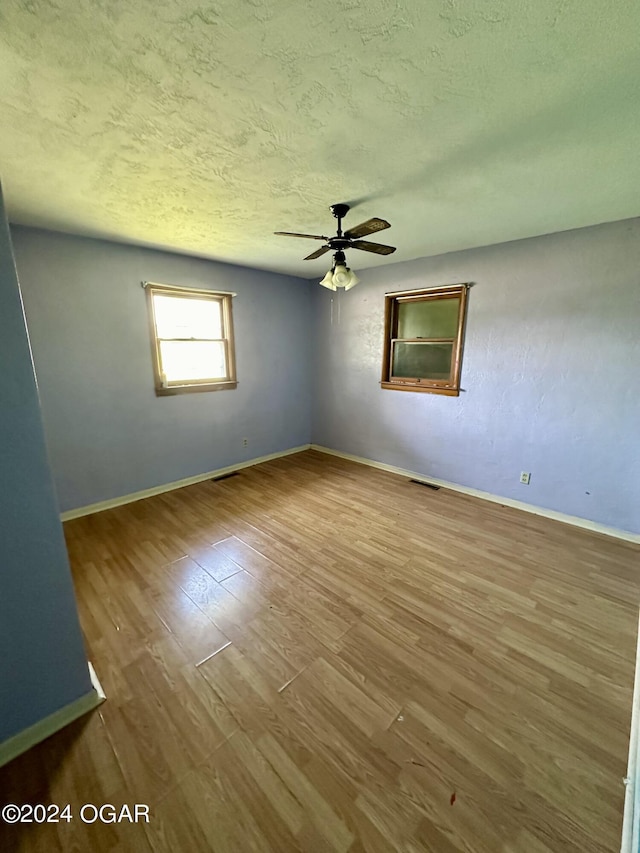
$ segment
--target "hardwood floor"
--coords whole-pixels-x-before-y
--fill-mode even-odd
[[[0,801],[71,804],[72,822],[17,828],[0,824],[0,849],[8,851],[239,851],[500,853],[596,853],[619,850],[639,600],[638,547],[445,490],[432,491],[387,473],[309,451],[245,470],[226,480],[202,483],[65,524],[87,648],[109,699],[97,710],[0,770]],[[82,803],[149,804],[150,823],[83,823],[77,814]]]

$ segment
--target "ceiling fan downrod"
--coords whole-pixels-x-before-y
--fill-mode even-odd
[[[348,212],[350,208],[349,204],[342,203],[334,204],[330,206],[331,211],[334,217],[338,219],[337,235],[340,239],[343,235],[341,226],[341,222]]]

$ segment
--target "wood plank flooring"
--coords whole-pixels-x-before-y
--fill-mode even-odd
[[[143,853],[286,851],[373,853],[599,853],[619,850],[640,587],[638,547],[452,492],[429,490],[388,473],[309,451],[244,470],[230,479],[196,485],[65,524],[87,650],[109,698],[100,708],[0,770],[0,801],[71,804],[74,820],[41,826],[0,827],[1,851],[139,851]],[[82,823],[77,813],[82,803],[149,804],[150,823]]]

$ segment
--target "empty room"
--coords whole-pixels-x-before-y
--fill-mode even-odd
[[[637,2],[406,0],[309,4],[284,0],[5,1],[0,11],[0,514],[0,850],[10,853],[392,853],[640,853],[638,618],[640,599],[640,118]]]

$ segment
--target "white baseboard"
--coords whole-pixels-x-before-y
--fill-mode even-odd
[[[92,663],[89,660],[88,665],[91,680],[93,688],[98,696],[99,702],[96,704],[99,704],[106,700],[106,695],[99,680]]]
[[[338,451],[318,445],[312,444],[311,449],[393,473],[412,479],[422,480],[451,490],[544,517],[633,543],[640,543],[640,535],[607,526],[578,517],[558,512],[461,485],[373,460]]]
[[[636,665],[632,709],[627,776],[624,780],[626,787],[621,848],[621,853],[635,853],[639,850],[640,830],[640,764],[639,760],[640,742],[639,737],[640,715],[640,628],[639,626],[636,660]]]
[[[155,487],[63,512],[60,516],[62,522],[123,505],[217,477],[265,462],[297,453],[309,449],[312,445],[306,444],[297,447],[244,461],[222,468],[168,483]]]
[[[92,664],[88,663],[89,671],[92,684],[91,690],[77,699],[0,744],[0,768],[27,750],[44,740],[101,704],[106,698]]]
[[[60,518],[65,521],[91,514],[177,489],[240,470],[244,468],[311,449],[410,478],[425,480],[441,487],[510,507],[633,543],[640,544],[640,535],[604,525],[579,517],[558,512],[479,490],[474,489],[388,464],[346,453],[315,444],[307,444],[256,458],[187,478],[101,502],[81,507],[61,513]]]

